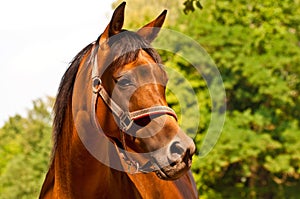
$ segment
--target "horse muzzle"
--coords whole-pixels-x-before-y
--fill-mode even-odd
[[[168,146],[163,149],[166,149],[160,152],[162,153],[156,153],[152,155],[152,159],[155,164],[156,164],[157,170],[155,171],[157,176],[162,179],[165,180],[174,180],[179,178],[189,170],[191,166],[192,162],[192,157],[195,152],[195,146],[191,138],[184,134],[183,135],[183,139],[176,135],[174,139],[172,140]]]

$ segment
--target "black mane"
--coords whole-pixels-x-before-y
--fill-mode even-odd
[[[80,64],[85,54],[92,49],[93,44],[92,43],[88,45],[83,49],[74,57],[67,70],[64,74],[61,80],[56,98],[53,113],[54,111],[53,132],[54,149],[53,152],[54,152],[57,142],[60,131],[61,132],[68,104],[69,103],[71,98],[72,98],[73,88],[75,80],[78,70]]]
[[[93,45],[97,45],[95,49],[98,49],[99,37],[96,42],[88,45],[77,54],[71,62],[69,67],[63,76],[59,87],[54,108],[53,135],[54,146],[53,153],[54,156],[55,149],[58,142],[59,136],[62,131],[64,121],[66,114],[68,103],[72,103],[72,96],[74,84],[78,70],[83,58],[93,47]],[[150,45],[150,44],[134,32],[123,30],[121,33],[111,37],[108,43],[113,57],[116,58],[109,67],[113,67],[115,69],[119,67],[134,61],[138,58],[139,51],[143,50],[151,56],[155,62],[159,63],[161,62],[160,57],[154,49]]]

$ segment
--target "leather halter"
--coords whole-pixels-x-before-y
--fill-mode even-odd
[[[95,94],[99,94],[99,95],[105,103],[119,120],[120,120],[119,125],[119,127],[121,131],[126,132],[130,129],[134,121],[148,116],[162,114],[167,114],[173,116],[177,121],[177,117],[176,114],[173,109],[170,108],[166,106],[155,106],[135,111],[131,112],[126,112],[121,109],[108,94],[102,85],[102,82],[99,76],[95,76],[92,78],[93,84],[93,91]]]
[[[135,166],[135,172],[133,173],[141,172],[145,173],[152,172],[154,168],[150,168],[150,166],[158,168],[158,167],[149,161],[145,165],[140,167],[138,162],[135,161],[126,154],[126,148],[127,148],[125,140],[125,132],[129,131],[135,121],[143,118],[155,115],[161,115],[166,114],[172,116],[177,120],[177,116],[174,110],[167,106],[155,106],[135,111],[131,112],[124,111],[109,95],[105,89],[102,84],[101,75],[99,74],[98,61],[98,56],[97,54],[98,48],[93,47],[91,53],[91,57],[90,61],[92,65],[92,75],[93,103],[92,101],[94,107],[92,112],[93,118],[96,124],[98,124],[97,119],[96,113],[95,113],[97,97],[100,96],[101,98],[112,112],[119,120],[119,124],[118,125],[120,129],[121,137],[121,142],[123,146],[124,150],[120,151],[117,145],[116,147],[117,151],[122,154],[121,163],[123,158],[123,160],[128,167],[128,172],[131,172],[131,166]]]

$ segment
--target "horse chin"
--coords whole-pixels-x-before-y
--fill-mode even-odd
[[[183,161],[181,161],[174,165],[172,165],[166,166],[156,171],[155,172],[158,177],[163,180],[175,180],[181,177],[182,176],[190,169],[191,165],[191,161],[190,161],[187,163]]]

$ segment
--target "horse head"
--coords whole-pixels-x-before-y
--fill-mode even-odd
[[[91,64],[93,68],[91,73],[93,90],[95,98],[95,116],[97,121],[105,134],[117,147],[122,149],[125,161],[135,165],[137,170],[142,172],[155,171],[158,177],[167,180],[173,180],[178,178],[188,171],[191,165],[192,156],[195,151],[195,146],[191,138],[186,135],[180,128],[177,121],[177,117],[174,111],[168,107],[165,95],[165,91],[168,80],[167,74],[163,67],[160,57],[150,44],[157,36],[164,22],[167,11],[163,11],[156,19],[141,28],[135,32],[122,29],[124,18],[125,3],[122,3],[114,12],[110,22],[94,44],[91,54]],[[128,153],[133,153],[138,154],[133,157],[129,157]]]

